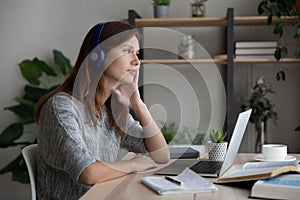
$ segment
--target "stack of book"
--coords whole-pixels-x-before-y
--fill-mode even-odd
[[[281,199],[290,200],[299,200],[300,194],[300,168],[298,168],[298,162],[294,156],[295,160],[287,161],[256,162],[249,162],[244,165],[242,169],[232,171],[222,176],[217,179],[216,183],[227,183],[247,181],[254,181],[254,184],[251,189],[251,198],[276,199],[283,200]]]
[[[277,41],[237,41],[235,44],[235,55],[236,59],[253,59],[270,58],[274,58],[274,53],[276,49],[277,45]]]

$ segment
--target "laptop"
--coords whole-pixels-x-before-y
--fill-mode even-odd
[[[155,174],[162,175],[177,175],[183,171],[187,167],[194,171],[200,175],[206,177],[218,177],[224,174],[228,169],[233,164],[237,154],[244,134],[251,114],[252,109],[245,111],[240,113],[237,120],[230,142],[228,148],[224,161],[199,160],[197,159],[180,159],[176,160],[167,166],[155,172]]]

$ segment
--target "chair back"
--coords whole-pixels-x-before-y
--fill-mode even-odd
[[[26,163],[29,175],[31,188],[31,194],[32,200],[36,200],[36,192],[35,181],[37,165],[36,156],[37,144],[31,144],[22,149],[22,154],[25,160],[25,164]]]

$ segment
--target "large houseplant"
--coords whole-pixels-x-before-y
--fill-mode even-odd
[[[267,129],[267,122],[271,119],[275,125],[276,123],[277,117],[277,113],[274,109],[275,105],[268,97],[269,96],[266,95],[275,93],[272,88],[272,87],[271,83],[266,80],[262,77],[260,77],[257,81],[252,90],[250,95],[245,97],[241,97],[241,109],[244,110],[252,109],[252,112],[249,121],[254,124],[256,132],[257,132],[257,136],[255,144],[255,150],[256,152],[260,152],[261,145],[266,142],[266,137],[264,137]]]
[[[20,146],[21,148],[25,146],[36,142],[36,136],[34,135],[27,140],[20,140],[20,138],[29,133],[23,128],[28,125],[35,123],[34,118],[34,111],[36,102],[38,101],[40,97],[56,88],[57,84],[52,84],[49,80],[50,76],[66,75],[69,73],[72,67],[69,60],[58,50],[53,50],[54,62],[57,66],[57,67],[52,67],[45,62],[37,58],[30,60],[25,60],[20,63],[19,66],[22,76],[27,80],[29,84],[26,84],[24,88],[24,93],[22,97],[16,97],[15,100],[18,105],[3,108],[14,113],[18,116],[19,120],[11,124],[4,129],[0,135],[0,148]],[[6,166],[0,170],[0,174],[3,174],[11,172],[13,180],[23,183],[29,183],[29,179],[25,162],[20,152],[20,154]],[[59,68],[58,73],[54,69],[58,67]]]
[[[274,53],[274,57],[279,60],[288,56],[288,49],[283,38],[286,27],[294,27],[294,36],[299,42],[300,36],[300,15],[299,4],[300,6],[299,0],[262,0],[258,7],[258,12],[261,16],[264,14],[268,16],[268,24],[270,25],[275,18],[276,20],[274,26],[273,33],[279,37],[280,41],[279,45]],[[285,80],[285,74],[283,69],[276,74],[277,80]],[[300,46],[298,46],[296,52],[294,52],[295,57],[300,58]],[[294,17],[294,20],[287,20],[287,17]]]

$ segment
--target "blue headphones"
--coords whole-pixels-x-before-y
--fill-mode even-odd
[[[104,64],[105,58],[105,51],[102,49],[101,49],[99,45],[101,41],[100,40],[100,36],[101,38],[102,31],[106,23],[101,23],[97,25],[96,30],[93,37],[92,42],[91,51],[89,54],[89,60],[92,66],[95,66],[100,67]]]

